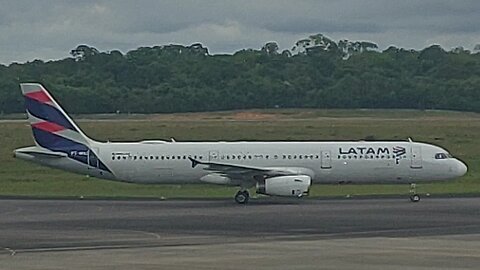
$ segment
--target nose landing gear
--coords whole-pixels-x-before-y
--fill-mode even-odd
[[[411,201],[415,203],[420,201],[420,196],[417,194],[416,189],[416,185],[415,183],[411,183],[410,186],[410,197],[409,197]]]

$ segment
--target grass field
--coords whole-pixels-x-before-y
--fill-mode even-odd
[[[468,174],[460,179],[451,182],[419,185],[419,192],[435,195],[468,193],[480,195],[480,114],[437,111],[390,110],[260,110],[210,113],[152,115],[116,115],[84,116],[74,117],[83,130],[94,139],[116,141],[133,141],[145,139],[168,139],[173,136],[177,141],[254,140],[359,140],[363,139],[390,140],[405,140],[410,137],[417,141],[433,143],[446,148],[455,156],[465,161],[469,168]],[[0,120],[0,196],[32,196],[49,197],[53,196],[66,197],[134,197],[157,198],[208,197],[220,198],[233,196],[237,188],[206,185],[141,185],[111,182],[68,173],[39,166],[12,158],[13,149],[24,146],[33,145],[30,129],[25,121]],[[408,194],[408,186],[400,185],[317,185],[312,188],[311,196],[352,196],[378,194]]]

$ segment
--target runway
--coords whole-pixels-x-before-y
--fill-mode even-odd
[[[425,198],[419,203],[411,203],[406,199],[299,200],[271,199],[252,200],[247,206],[237,205],[231,200],[147,201],[55,200],[0,200],[0,269],[66,269],[123,269],[376,269],[477,269],[480,264],[480,198]]]

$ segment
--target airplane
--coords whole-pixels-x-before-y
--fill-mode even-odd
[[[238,186],[239,190],[234,198],[237,203],[244,204],[250,199],[249,189],[255,187],[256,193],[273,196],[300,197],[307,196],[312,184],[333,183],[385,183],[412,184],[410,200],[417,203],[420,199],[415,188],[415,183],[426,181],[443,181],[457,178],[467,173],[467,166],[444,149],[432,144],[409,141],[306,141],[302,142],[284,141],[249,142],[245,141],[225,142],[183,142],[156,140],[149,140],[137,142],[101,142],[88,138],[42,85],[38,83],[21,83],[21,88],[25,101],[26,112],[32,129],[35,146],[21,148],[14,150],[14,157],[43,165],[76,173],[109,180],[148,184],[171,184],[204,183]]]

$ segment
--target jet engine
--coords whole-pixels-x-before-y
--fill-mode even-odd
[[[300,197],[308,195],[309,189],[311,185],[311,177],[307,175],[291,175],[287,176],[282,176],[267,178],[261,181],[257,182],[256,189],[257,194],[263,194],[268,195],[277,196]]]

